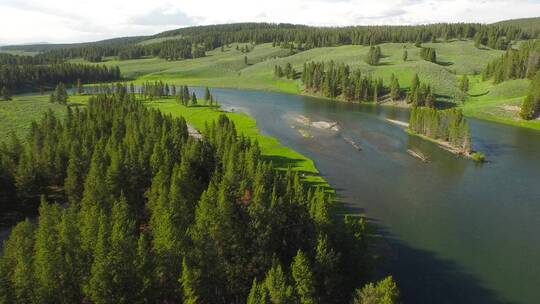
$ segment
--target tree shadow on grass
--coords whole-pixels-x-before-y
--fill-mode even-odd
[[[315,180],[307,179],[311,176],[318,176],[324,178],[321,174],[317,174],[305,170],[301,170],[301,163],[305,161],[305,159],[301,159],[276,155],[270,155],[272,156],[265,155],[264,160],[271,162],[274,168],[285,170],[289,168],[293,169],[299,172],[300,176],[307,187],[312,188],[321,188],[327,191],[337,190],[330,187],[327,183],[320,180]]]
[[[444,67],[454,65],[454,63],[452,62],[447,61],[447,62],[442,61],[438,61],[435,63],[441,66],[446,66]]]

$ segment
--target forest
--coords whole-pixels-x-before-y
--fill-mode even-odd
[[[520,43],[519,49],[509,49],[504,55],[488,64],[482,75],[484,79],[493,79],[494,83],[500,83],[507,80],[527,78],[532,79],[540,68],[540,40],[533,40]]]
[[[337,216],[333,198],[323,190],[305,186],[296,171],[276,171],[261,154],[258,144],[237,133],[235,126],[225,115],[207,125],[200,141],[188,136],[187,124],[183,118],[175,118],[146,107],[126,86],[118,85],[115,92],[91,97],[86,108],[68,107],[65,119],[57,119],[51,111],[34,123],[24,142],[14,136],[0,146],[1,201],[12,200],[22,205],[41,200],[37,222],[26,220],[16,225],[5,244],[0,260],[0,302],[5,303],[172,303],[379,303],[383,299],[396,304],[400,293],[391,278],[372,285],[375,262],[371,248],[374,236],[363,216]]]
[[[102,65],[95,65],[66,63],[45,65],[37,64],[19,64],[16,60],[15,63],[0,64],[0,88],[5,88],[14,93],[18,93],[32,90],[53,88],[60,82],[67,84],[73,84],[77,82],[90,83],[94,83],[116,81],[121,79],[121,73],[119,67],[109,67]]]

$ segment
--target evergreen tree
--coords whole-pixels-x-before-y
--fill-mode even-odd
[[[402,59],[405,63],[408,59],[408,52],[405,48],[403,51],[402,58]]]
[[[211,98],[211,94],[208,88],[208,87],[205,88],[205,92],[204,99],[205,103],[208,103],[209,102]]]
[[[530,85],[528,93],[521,106],[520,116],[522,119],[529,120],[536,118],[540,112],[540,71],[538,71],[535,76]]]
[[[248,294],[247,304],[265,304],[270,303],[268,294],[263,284],[259,284],[255,278],[253,282],[249,295]]]
[[[463,75],[460,81],[460,90],[465,93],[468,92],[469,88],[469,79],[467,75]]]
[[[294,303],[293,291],[292,287],[287,283],[286,277],[284,272],[279,264],[275,264],[268,272],[264,281],[264,286],[268,293],[271,303],[279,304]]]
[[[399,100],[401,95],[401,92],[398,79],[392,74],[392,77],[390,89],[390,96],[392,100]]]
[[[190,102],[192,106],[198,105],[196,104],[198,103],[197,98],[195,92],[193,92],[191,96],[191,98]]]
[[[54,92],[51,94],[50,101],[52,102],[56,102],[62,104],[66,104],[68,100],[68,95],[65,87],[63,83],[61,81],[56,87]]]
[[[108,219],[104,212],[101,212],[98,219],[98,229],[97,240],[93,255],[93,262],[91,268],[90,276],[88,281],[84,288],[85,295],[91,299],[93,303],[108,303],[112,301],[114,292],[113,287],[112,276],[109,272],[110,268],[110,261],[108,256],[109,252],[109,246],[110,228],[108,223]]]
[[[77,94],[82,95],[84,93],[84,89],[81,83],[81,81],[79,77],[77,80],[76,86],[77,90]]]
[[[382,55],[381,50],[379,46],[371,46],[366,57],[366,63],[370,64],[371,65],[375,65],[379,64],[380,60]]]
[[[312,304],[316,303],[315,289],[315,285],[314,278],[309,262],[307,258],[301,250],[299,250],[295,258],[291,267],[292,275],[295,282],[295,291],[299,298],[299,303],[304,304]]]
[[[4,242],[2,258],[1,257],[0,269],[3,275],[2,279],[5,280],[1,286],[4,290],[2,291],[3,297],[8,299],[13,303],[31,303],[35,295],[35,281],[33,273],[34,226],[28,219],[18,224],[14,227],[8,240]]]
[[[11,96],[11,94],[9,90],[5,85],[3,88],[2,86],[1,94],[2,98],[4,101],[8,101],[12,99]]]
[[[50,205],[42,198],[41,204],[39,210],[39,219],[38,228],[36,232],[34,263],[34,275],[36,279],[36,283],[37,287],[35,291],[37,302],[44,303],[56,303],[60,302],[59,293],[60,287],[59,283],[63,275],[61,262],[62,264],[61,256],[55,251],[59,248],[58,227],[61,213],[58,206]]]
[[[392,279],[392,277],[388,277],[381,281],[376,284],[371,283],[358,290],[352,304],[399,304],[400,295],[399,291],[395,283]]]

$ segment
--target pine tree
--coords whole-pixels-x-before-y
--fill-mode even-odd
[[[372,283],[368,284],[361,289],[357,289],[356,295],[353,301],[353,304],[370,304],[374,303],[381,304],[399,304],[400,295],[399,291],[391,276],[387,278],[375,284]]]
[[[4,298],[8,298],[14,303],[32,303],[35,293],[35,279],[33,273],[34,227],[34,225],[28,220],[17,224],[13,229],[8,240],[4,242],[3,251],[0,262],[2,274],[6,274],[8,277],[2,277],[4,280],[2,288],[8,288],[3,293]]]
[[[460,82],[460,90],[465,93],[468,92],[469,88],[469,80],[468,76],[464,74],[461,79]]]
[[[392,74],[392,77],[390,91],[390,95],[391,99],[395,101],[400,99],[401,93],[398,79]]]
[[[191,270],[188,266],[185,259],[182,262],[182,275],[180,281],[182,287],[184,304],[195,304],[199,303],[199,299],[195,292],[193,284],[193,274]]]
[[[57,250],[59,246],[58,229],[61,211],[57,205],[50,205],[42,198],[39,210],[39,219],[38,228],[36,232],[34,262],[34,275],[36,279],[36,283],[37,287],[35,291],[36,297],[40,303],[56,303],[60,302],[59,293],[60,287],[59,283],[63,275],[62,271],[61,258],[58,254]]]
[[[211,94],[208,87],[205,88],[205,92],[204,99],[205,103],[208,103],[209,102],[211,98]]]
[[[307,258],[301,250],[298,250],[296,257],[295,257],[291,266],[292,276],[295,282],[295,291],[299,298],[301,304],[312,304],[316,303],[315,286],[314,277],[312,272],[311,267]]]
[[[0,93],[1,93],[2,98],[4,101],[8,101],[12,99],[11,96],[11,94],[9,90],[5,85],[3,88],[2,86],[2,89]]]
[[[81,200],[84,187],[84,183],[83,179],[84,175],[84,165],[81,153],[80,146],[77,144],[73,144],[71,150],[69,157],[68,165],[66,174],[66,178],[64,182],[64,190],[68,198],[69,202],[73,203],[77,203]]]
[[[140,234],[137,244],[137,253],[135,263],[137,274],[137,278],[138,282],[136,286],[137,293],[136,296],[139,299],[144,300],[149,304],[154,297],[155,288],[154,265],[154,257],[151,251],[151,245],[146,232],[143,230]]]
[[[66,104],[68,100],[68,95],[65,86],[61,81],[56,87],[56,88],[52,96],[54,96],[54,102],[57,102],[61,104]]]
[[[268,272],[264,281],[264,286],[268,293],[271,303],[280,304],[293,303],[293,290],[291,286],[287,283],[285,274],[279,264],[275,264]]]
[[[408,52],[405,48],[403,51],[402,58],[402,59],[405,63],[408,59]]]
[[[77,93],[78,95],[82,95],[84,93],[84,89],[81,83],[80,77],[79,79],[78,77],[76,85],[77,89]]]
[[[191,101],[190,99],[191,106],[193,106],[197,105],[198,102],[197,99],[195,92],[193,92],[191,96]]]
[[[247,304],[266,304],[270,303],[268,293],[266,289],[265,288],[264,284],[259,284],[256,279],[254,279],[247,300]]]
[[[98,229],[97,240],[93,254],[93,260],[90,272],[90,276],[87,283],[84,287],[84,294],[91,299],[93,303],[102,304],[111,303],[115,291],[113,288],[112,276],[110,272],[111,262],[108,256],[110,245],[109,247],[110,228],[108,223],[108,219],[104,212],[101,212],[98,219]]]
[[[130,214],[129,207],[123,197],[113,204],[110,221],[111,225],[108,259],[108,272],[111,277],[111,286],[107,286],[113,291],[111,301],[115,303],[133,303],[137,295],[133,292],[137,286],[136,283],[136,266],[134,262],[136,258],[136,249],[135,222]]]

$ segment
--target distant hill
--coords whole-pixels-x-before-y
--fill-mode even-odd
[[[514,19],[506,20],[494,23],[494,25],[509,26],[513,26],[521,28],[524,31],[529,33],[533,35],[540,33],[540,17],[531,17],[533,18],[528,18]]]
[[[73,43],[59,44],[42,43],[13,45],[0,46],[0,50],[8,51],[12,51],[39,52],[49,51],[50,50],[64,48],[74,48],[94,46],[106,46],[110,47],[126,45],[137,43],[149,38],[148,36],[136,36],[132,37],[124,37],[102,40],[94,42]]]

